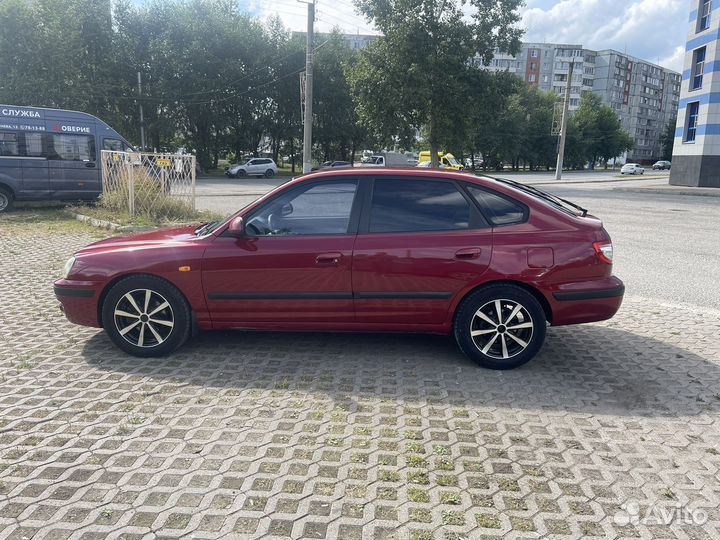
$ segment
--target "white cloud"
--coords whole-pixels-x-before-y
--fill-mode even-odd
[[[553,42],[579,44],[592,49],[612,48],[681,72],[683,67],[684,47],[688,25],[688,0],[527,0],[522,12],[522,25],[527,31],[523,39],[527,41]],[[327,32],[336,27],[347,33],[376,34],[374,27],[355,11],[352,0],[317,0],[316,31]],[[247,0],[246,5],[248,11],[264,19],[274,15],[279,16],[287,27],[295,31],[305,31],[307,9],[305,4],[297,0]]]
[[[356,12],[351,0],[316,0],[316,16],[315,29],[319,32],[328,32],[337,26],[342,32],[356,34],[376,34],[377,32],[367,20]],[[294,31],[305,31],[307,27],[307,7],[305,3],[297,0],[253,0],[249,11],[258,15],[263,19],[276,15],[281,18],[286,27]]]
[[[598,49],[612,48],[652,62],[658,62],[671,69],[682,71],[682,55],[678,52],[680,47],[684,48],[688,25],[688,0],[556,0],[551,8],[541,0],[533,0],[523,14],[523,25],[527,31],[524,40],[581,44],[587,48]],[[544,3],[547,7],[537,7]]]

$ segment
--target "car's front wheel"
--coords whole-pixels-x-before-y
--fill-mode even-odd
[[[238,170],[235,175],[235,178],[245,177],[246,175],[246,171],[241,169],[242,170]]]
[[[474,292],[463,301],[457,310],[454,323],[454,334],[459,347],[469,358],[486,368],[500,370],[511,369],[525,364],[535,356],[543,344],[546,331],[546,318],[542,307],[534,296],[523,288],[513,285],[492,285]]]
[[[0,212],[9,211],[12,207],[13,199],[13,195],[10,191],[0,187]]]
[[[102,320],[104,329],[110,338],[119,348],[132,355],[140,357],[151,357],[169,354],[183,344],[190,334],[192,319],[189,305],[180,291],[168,282],[154,276],[140,275],[125,278],[114,285],[105,297],[102,307]]]

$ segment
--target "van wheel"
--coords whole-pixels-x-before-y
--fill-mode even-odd
[[[512,285],[491,285],[477,291],[466,298],[455,313],[454,332],[457,343],[464,353],[483,367],[498,370],[512,369],[526,363],[534,357],[540,349],[544,341],[546,330],[546,318],[542,307],[534,296],[522,288]]]
[[[267,178],[271,178],[274,176],[274,172],[272,169],[268,169],[267,171],[266,169],[265,176]]]
[[[0,212],[11,211],[14,198],[12,192],[4,188],[0,188]]]
[[[102,307],[102,317],[103,327],[112,341],[122,350],[136,357],[155,357],[169,354],[182,345],[190,335],[192,319],[190,307],[181,292],[171,284],[155,276],[143,275],[135,275],[121,280],[111,288],[104,300]]]

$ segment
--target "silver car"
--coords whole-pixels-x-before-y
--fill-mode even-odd
[[[224,173],[230,178],[235,178],[249,176],[254,176],[270,178],[277,174],[278,169],[276,164],[273,159],[267,158],[253,158],[242,164],[236,164],[229,167]]]

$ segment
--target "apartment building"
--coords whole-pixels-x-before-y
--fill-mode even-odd
[[[634,139],[635,147],[625,158],[630,161],[649,162],[660,158],[662,151],[660,138],[668,123],[672,121],[677,113],[680,93],[680,74],[615,50],[593,51],[574,44],[523,43],[520,53],[514,57],[498,50],[487,69],[493,71],[508,71],[543,90],[564,96],[570,64],[574,63],[570,97],[570,111],[577,110],[583,93],[593,92],[617,112],[623,127]]]

